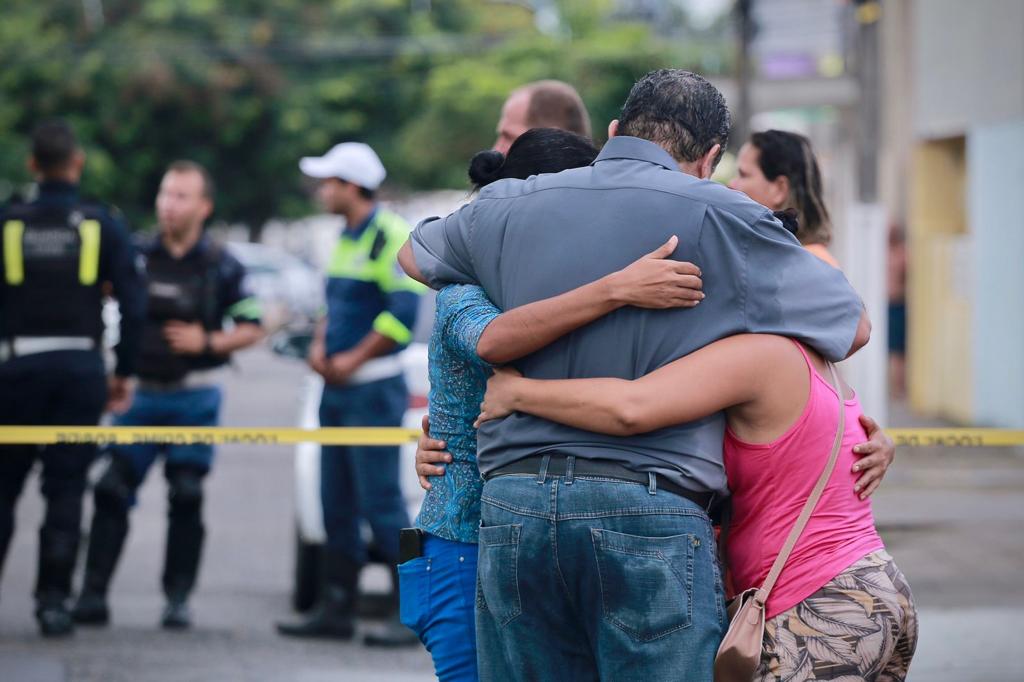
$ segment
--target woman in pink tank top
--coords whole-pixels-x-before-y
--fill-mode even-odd
[[[594,432],[626,436],[696,420],[725,409],[728,425],[722,457],[732,494],[733,515],[725,549],[735,593],[761,585],[823,470],[835,440],[840,408],[847,412],[839,460],[809,522],[789,558],[766,605],[766,634],[757,680],[806,679],[904,680],[917,640],[916,613],[908,583],[888,554],[876,530],[869,499],[854,492],[853,445],[865,441],[859,401],[845,385],[841,397],[827,379],[827,363],[795,341],[778,336],[745,334],[723,339],[636,380],[586,379],[549,381],[525,379],[511,370],[499,370],[490,381],[480,421],[519,411]]]

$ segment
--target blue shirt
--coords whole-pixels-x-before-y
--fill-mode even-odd
[[[418,308],[418,294],[423,288],[407,276],[397,264],[397,254],[409,235],[409,225],[394,213],[376,208],[366,221],[342,232],[328,265],[326,290],[327,310],[325,343],[327,356],[352,349],[372,330],[393,340],[396,345],[389,353],[396,353],[410,342]]]
[[[477,344],[485,328],[500,313],[480,287],[456,285],[443,288],[438,294],[435,321],[429,343],[429,411],[432,437],[445,440],[453,461],[446,466],[446,475],[430,478],[432,486],[427,493],[416,521],[418,527],[430,533],[449,540],[468,543],[477,543],[482,483],[476,457],[477,441],[474,423],[484,396],[491,367],[476,354]]]
[[[806,251],[769,211],[741,193],[681,172],[675,160],[661,147],[636,137],[613,137],[591,166],[519,180],[500,180],[483,189],[474,201],[445,218],[423,221],[412,234],[412,247],[419,269],[433,285],[477,282],[500,309],[506,310],[568,291],[622,268],[675,235],[680,239],[674,258],[693,262],[702,268],[705,299],[694,309],[650,310],[627,307],[612,313],[514,363],[526,377],[545,379],[604,377],[635,379],[719,339],[739,333],[772,333],[800,339],[834,361],[842,358],[851,348],[863,306],[842,273]],[[485,423],[479,431],[479,465],[484,473],[534,454],[556,450],[577,457],[610,459],[641,473],[653,472],[693,491],[726,491],[723,461],[724,414],[720,412],[701,420],[630,437],[618,437],[584,431],[520,413]]]

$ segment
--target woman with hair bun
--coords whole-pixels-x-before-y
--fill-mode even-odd
[[[482,151],[476,154],[470,164],[468,175],[476,191],[497,180],[509,178],[525,179],[530,176],[545,173],[555,173],[588,165],[597,157],[598,150],[590,140],[574,133],[552,128],[534,128],[521,135],[511,146],[506,154],[493,150]]]
[[[737,161],[737,175],[729,184],[730,188],[743,192],[755,201],[774,211],[792,209],[796,210],[797,237],[804,246],[815,255],[838,269],[839,265],[828,249],[832,235],[830,217],[824,201],[820,170],[810,142],[805,136],[788,131],[768,130],[753,134],[748,142],[741,147]]]

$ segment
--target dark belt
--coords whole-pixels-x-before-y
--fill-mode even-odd
[[[651,474],[632,470],[616,462],[604,459],[587,459],[574,456],[573,476],[591,476],[638,483],[648,487]],[[517,474],[539,474],[545,457],[549,457],[546,473],[553,476],[566,476],[569,456],[559,454],[533,455],[490,471],[485,477],[486,481],[501,476]],[[690,500],[706,511],[710,510],[714,497],[714,493],[692,491],[672,482],[662,475],[654,473],[656,489],[675,494]]]

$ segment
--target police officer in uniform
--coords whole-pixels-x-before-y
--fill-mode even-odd
[[[29,203],[8,205],[0,214],[0,425],[97,425],[108,399],[122,405],[130,396],[129,377],[134,374],[145,307],[145,294],[131,241],[122,221],[101,204],[82,201],[77,193],[85,159],[71,128],[61,120],[42,123],[33,134],[30,167],[39,182],[37,199]],[[82,500],[88,470],[97,453],[94,445],[0,445],[0,570],[13,533],[15,504],[36,458],[42,461],[42,492],[48,503],[40,534],[35,615],[43,636],[70,635],[74,627],[66,605],[79,542]],[[113,375],[107,381],[101,344],[104,327],[100,311],[108,283],[121,306],[120,341],[116,349],[117,364]]]
[[[318,197],[328,212],[344,216],[347,222],[328,265],[327,316],[319,327],[308,358],[311,367],[325,378],[320,408],[320,424],[325,427],[400,426],[409,399],[397,354],[411,341],[421,288],[397,266],[397,253],[411,229],[400,217],[377,206],[375,194],[386,174],[376,153],[366,144],[349,142],[337,145],[322,157],[304,157],[299,164],[304,174],[319,180]],[[348,639],[354,636],[354,603],[360,570],[368,558],[360,530],[361,518],[369,522],[376,542],[394,571],[397,564],[399,531],[410,523],[399,485],[399,447],[324,446],[321,455],[321,497],[327,540],[325,551],[325,586],[310,618],[298,623],[277,625],[283,635]],[[368,645],[413,645],[419,640],[397,620],[397,586],[393,617],[386,628],[367,637]]]
[[[218,372],[228,361],[232,352],[261,340],[259,302],[243,293],[243,268],[237,260],[204,236],[203,224],[213,210],[213,183],[206,169],[192,161],[177,161],[167,169],[155,201],[160,234],[142,248],[148,282],[149,304],[143,335],[139,367],[139,388],[131,409],[116,419],[118,426],[216,426],[219,422],[221,395]],[[95,506],[82,589],[74,610],[75,620],[82,624],[105,624],[110,620],[106,593],[128,532],[128,515],[137,491],[152,464],[162,453],[168,488],[168,525],[162,583],[166,604],[161,620],[164,628],[187,628],[192,623],[187,601],[196,581],[205,531],[201,515],[203,496],[202,481],[212,465],[213,446],[205,444],[149,444],[112,447],[109,465],[94,488]],[[223,326],[226,319],[232,320],[230,328]]]

